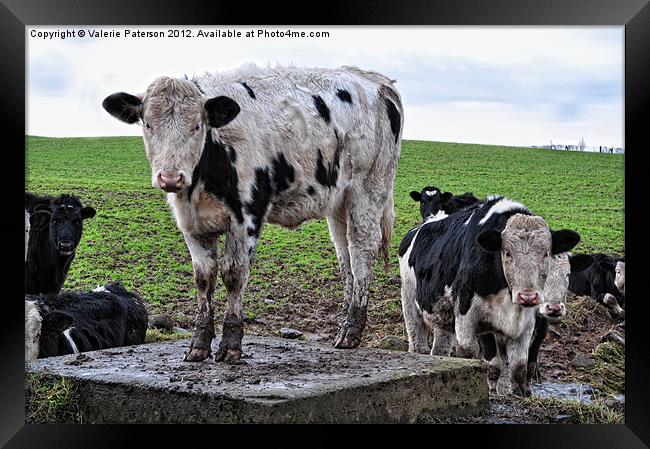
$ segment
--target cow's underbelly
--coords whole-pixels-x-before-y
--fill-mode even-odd
[[[297,227],[304,222],[313,219],[319,219],[328,216],[331,210],[339,203],[342,198],[342,194],[345,190],[345,182],[340,182],[338,186],[331,188],[319,188],[314,195],[310,195],[303,193],[286,194],[275,198],[270,206],[266,219],[268,223],[275,224],[292,229]],[[294,186],[294,192],[304,192],[306,189],[303,185]]]
[[[311,219],[317,219],[322,218],[326,215],[324,206],[309,198],[300,197],[286,200],[281,200],[276,202],[272,205],[266,218],[267,223],[275,224],[292,229],[297,227],[304,222]]]

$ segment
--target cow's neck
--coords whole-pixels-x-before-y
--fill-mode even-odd
[[[537,307],[527,308],[512,302],[512,296],[509,289],[504,289],[497,293],[486,297],[476,296],[474,300],[478,309],[483,310],[479,315],[484,318],[479,324],[480,332],[495,332],[509,338],[518,338],[525,331],[529,329],[533,326],[535,320]]]
[[[199,162],[194,169],[192,179],[192,185],[185,191],[177,195],[178,199],[184,199],[196,207],[201,207],[200,194],[194,194],[197,186],[201,185],[202,189],[224,205],[238,222],[243,222],[242,205],[239,193],[239,179],[235,164],[237,159],[236,150],[231,146],[227,147],[217,140],[213,138],[210,131],[208,131],[202,153]]]
[[[46,250],[32,258],[28,259],[28,265],[27,269],[28,273],[40,287],[42,289],[44,285],[48,286],[47,291],[33,292],[36,293],[58,293],[60,287],[63,283],[74,256],[61,256],[53,243],[49,242],[45,246]]]

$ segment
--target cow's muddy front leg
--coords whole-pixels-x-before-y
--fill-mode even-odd
[[[221,268],[222,279],[227,290],[227,308],[224,318],[222,332],[222,338],[220,342],[218,351],[215,357],[215,361],[222,361],[229,363],[239,360],[242,354],[241,344],[243,337],[243,320],[242,313],[243,293],[249,277],[251,257],[253,253],[256,240],[253,236],[248,237],[244,229],[235,228],[227,234]]]
[[[525,332],[517,339],[509,340],[506,345],[507,351],[508,364],[510,371],[510,377],[512,390],[513,394],[526,397],[531,395],[530,378],[527,373],[528,365],[528,351],[530,344],[532,329],[530,333]]]
[[[216,249],[215,251],[216,238],[208,239],[197,238],[188,234],[184,234],[185,240],[191,254],[195,280],[197,288],[198,310],[195,320],[195,326],[193,336],[183,360],[191,362],[201,362],[211,355],[211,342],[215,335],[213,318],[212,297],[215,287]]]

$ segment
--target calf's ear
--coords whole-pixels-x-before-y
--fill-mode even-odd
[[[92,218],[96,215],[96,211],[93,207],[87,206],[82,208],[81,213],[82,219]]]
[[[124,122],[131,124],[136,122],[142,118],[143,108],[142,98],[122,92],[118,92],[105,98],[102,103],[102,107],[110,114],[114,117]]]
[[[615,264],[611,260],[605,259],[606,260],[601,260],[598,262],[598,266],[601,270],[614,272],[615,270]]]
[[[39,197],[29,192],[25,191],[25,207],[28,211],[33,211],[37,207],[45,205],[49,207],[50,202],[50,198],[44,197]]]
[[[414,200],[412,201],[420,202],[421,200],[421,193],[416,191],[411,191],[410,193],[410,197]]]
[[[71,315],[67,313],[59,311],[54,311],[49,313],[48,313],[43,316],[42,326],[44,330],[46,329],[55,332],[61,332],[71,326],[73,319]]]
[[[211,98],[206,101],[204,107],[206,111],[208,124],[215,129],[221,127],[232,121],[240,112],[240,106],[232,99],[225,96],[219,96],[217,97]]]
[[[593,262],[593,257],[586,254],[578,254],[569,257],[570,269],[571,272],[579,272],[584,270],[591,266]]]
[[[34,209],[30,215],[30,232],[43,230],[45,228],[50,225],[51,215],[52,215],[49,209],[49,205],[39,205]]]
[[[441,194],[441,201],[443,205],[449,202],[451,199],[453,195],[451,192],[446,192]]]
[[[570,250],[578,244],[580,240],[580,236],[577,232],[570,230],[560,230],[558,231],[551,231],[552,237],[552,254],[555,255],[561,253],[566,252]]]
[[[501,237],[501,233],[495,230],[489,230],[485,231],[478,235],[476,240],[479,245],[485,250],[489,252],[495,252],[501,250],[502,241]]]

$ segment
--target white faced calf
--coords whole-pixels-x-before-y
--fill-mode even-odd
[[[570,273],[582,271],[590,266],[594,260],[589,256],[582,254],[573,256],[568,253],[563,253],[553,256],[544,288],[545,301],[538,306],[537,310],[532,338],[528,353],[527,376],[529,380],[538,373],[538,357],[541,346],[548,332],[549,324],[558,324],[563,319],[567,312],[566,303]],[[503,352],[504,348],[498,345],[494,334],[486,333],[479,336],[480,347],[484,358],[489,362],[488,379],[490,390],[498,392],[497,385],[501,385],[505,392],[509,391],[508,378],[501,375],[505,373],[504,359],[497,356],[499,351]]]
[[[142,122],[145,149],[152,169],[152,186],[168,192],[168,201],[191,254],[198,294],[198,310],[194,335],[185,357],[188,361],[202,361],[210,355],[214,330],[211,299],[215,288],[214,272],[217,266],[216,244],[220,235],[226,235],[221,265],[221,276],[228,292],[223,329],[216,360],[237,360],[241,355],[241,340],[243,336],[242,299],[249,275],[251,261],[264,221],[292,228],[309,219],[327,217],[331,237],[335,245],[344,283],[344,300],[347,313],[335,342],[335,347],[352,348],[359,345],[365,325],[369,286],[379,250],[387,252],[394,218],[392,188],[400,150],[402,122],[402,108],[400,98],[390,79],[380,74],[351,67],[337,69],[252,69],[208,74],[189,80],[162,77],[154,80],[141,95],[118,93],[105,98],[103,106],[110,114],[127,123]]]

